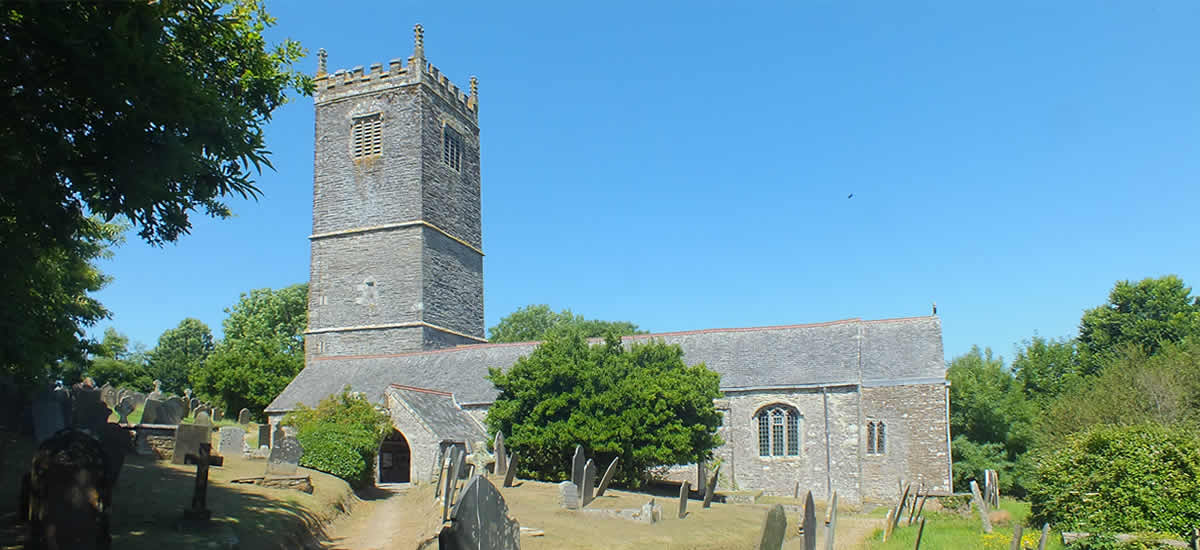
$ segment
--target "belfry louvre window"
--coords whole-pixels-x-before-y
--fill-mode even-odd
[[[758,423],[759,450],[760,456],[796,456],[800,455],[799,414],[794,408],[783,405],[770,405],[760,410],[755,416]]]
[[[445,164],[457,171],[461,169],[461,157],[462,143],[460,135],[449,126],[443,126],[443,159]]]
[[[352,158],[360,158],[381,155],[382,149],[382,123],[380,113],[356,118],[352,121]]]
[[[866,454],[885,454],[887,445],[886,440],[886,424],[882,421],[868,421],[867,426],[867,431]]]

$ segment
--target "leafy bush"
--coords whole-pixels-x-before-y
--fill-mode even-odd
[[[348,388],[340,394],[333,395],[321,401],[314,410],[299,404],[298,409],[287,415],[282,423],[297,428],[297,438],[305,450],[299,465],[328,473],[345,480],[357,489],[373,482],[373,468],[375,456],[384,437],[391,428],[391,421],[387,414],[379,411],[360,394],[351,394]]]
[[[1200,524],[1200,492],[1195,491],[1195,481],[1200,475],[1200,441],[1189,429],[1147,424],[1132,426],[1101,426],[1070,436],[1058,449],[1038,455],[1034,477],[1029,489],[1034,524],[1048,522],[1062,530],[1082,530],[1094,532],[1128,532],[1151,531],[1184,534],[1194,525]]]

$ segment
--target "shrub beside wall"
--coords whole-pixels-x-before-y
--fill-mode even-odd
[[[379,411],[359,394],[352,394],[348,390],[322,400],[314,410],[300,405],[298,409],[285,417],[283,423],[297,428],[297,438],[305,450],[299,465],[329,473],[347,481],[352,487],[359,488],[371,485],[374,478],[374,464],[377,451],[390,427],[390,418],[384,413]]]

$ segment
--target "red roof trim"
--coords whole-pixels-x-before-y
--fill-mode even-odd
[[[674,336],[681,336],[727,332],[750,332],[807,328],[815,328],[855,323],[872,324],[894,323],[930,319],[936,319],[936,316],[917,316],[868,320],[853,318],[817,323],[734,328],[719,328],[623,336],[623,340],[640,340]],[[526,342],[478,344],[459,346],[437,350],[408,352],[392,354],[358,355],[330,356],[314,357],[313,361],[363,359],[395,358],[419,355],[429,355],[475,349],[537,345],[541,341],[526,341]],[[590,338],[590,342],[600,342],[603,338]]]
[[[393,383],[388,386],[400,389],[413,391],[433,394],[443,396],[452,396],[452,393],[424,388],[420,388],[411,386],[407,386]]]

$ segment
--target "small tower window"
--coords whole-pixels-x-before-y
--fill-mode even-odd
[[[382,149],[382,123],[380,114],[376,114],[355,118],[352,124],[352,152],[353,158],[362,158],[381,155]]]
[[[758,426],[759,448],[760,456],[799,456],[800,452],[799,419],[799,414],[795,409],[782,405],[773,405],[760,410],[756,415]]]
[[[866,453],[872,455],[881,454],[885,454],[887,445],[886,436],[886,424],[882,421],[872,421],[867,421],[867,430]]]
[[[462,143],[460,135],[453,129],[447,125],[443,125],[443,160],[446,165],[457,171],[461,169],[461,159]]]

